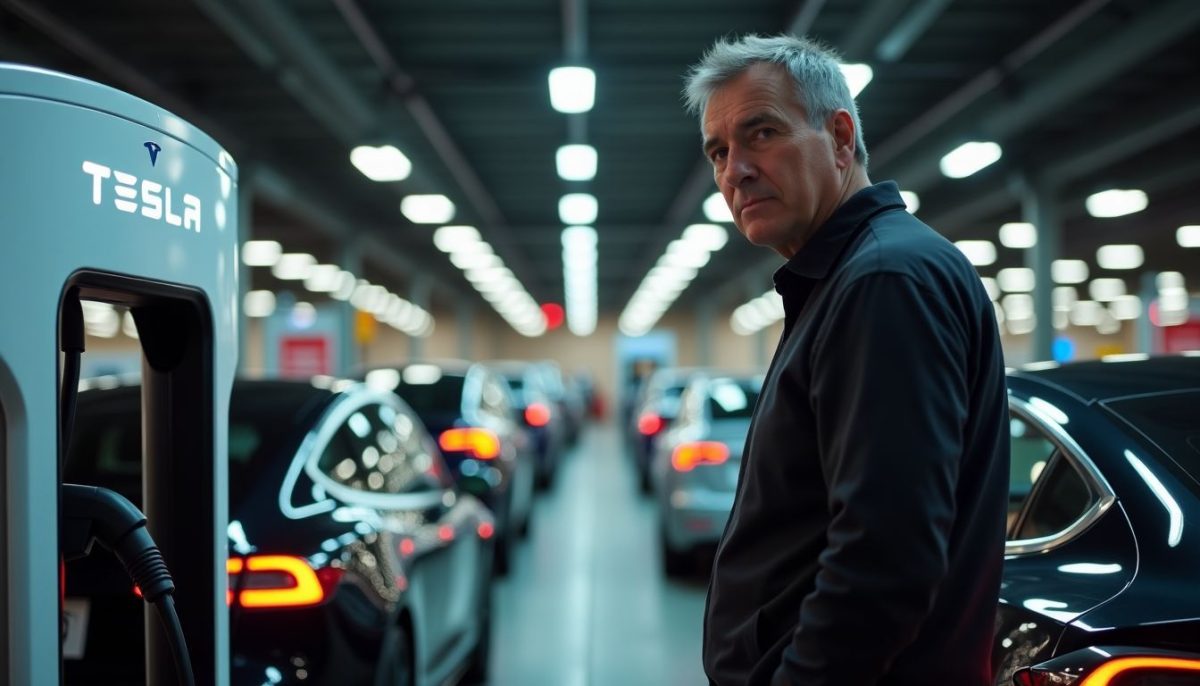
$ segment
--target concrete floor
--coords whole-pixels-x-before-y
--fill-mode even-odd
[[[577,447],[566,456],[551,490],[540,495],[528,539],[519,546],[511,574],[496,585],[490,684],[501,686],[692,686],[706,683],[700,663],[700,641],[707,580],[702,574],[683,582],[664,580],[658,545],[658,519],[651,499],[638,495],[633,467],[617,429],[611,426],[589,426]]]

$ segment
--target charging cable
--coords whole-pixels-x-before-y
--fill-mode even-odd
[[[63,484],[61,490],[60,544],[64,558],[68,561],[87,556],[96,542],[116,556],[140,590],[144,599],[155,605],[171,646],[179,682],[182,686],[194,686],[194,678],[185,639],[173,600],[174,584],[160,551],[146,529],[146,518],[135,506],[122,496],[110,490],[94,486]]]

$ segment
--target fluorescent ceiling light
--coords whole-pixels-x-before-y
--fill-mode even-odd
[[[993,301],[998,300],[1001,294],[1001,291],[995,278],[989,277],[981,277],[981,281],[989,297]]]
[[[725,228],[716,224],[693,224],[684,229],[683,240],[691,244],[696,245],[710,252],[714,252],[721,249],[728,242],[728,234]]]
[[[343,270],[340,274],[336,288],[330,293],[330,297],[336,300],[343,301],[349,300],[352,296],[357,284],[357,279],[351,272]]]
[[[592,146],[581,144],[571,144],[559,147],[556,154],[556,166],[558,175],[565,180],[572,181],[585,181],[593,179],[597,171],[598,157],[596,149]]]
[[[1052,279],[1055,283],[1062,284],[1078,284],[1087,281],[1089,274],[1089,269],[1087,264],[1084,260],[1062,259],[1060,260],[1054,260],[1051,265],[1051,271]]]
[[[1093,300],[1101,302],[1107,302],[1112,301],[1121,296],[1126,295],[1126,285],[1123,279],[1111,278],[1098,278],[1091,281],[1089,285],[1089,294]]]
[[[248,266],[272,267],[277,263],[282,253],[282,247],[279,242],[271,240],[251,240],[243,243],[241,255],[243,263]]]
[[[1186,248],[1195,248],[1200,247],[1200,225],[1185,225],[1178,228],[1176,234],[1177,241],[1180,246]]]
[[[272,268],[272,274],[277,278],[283,280],[303,280],[308,277],[312,267],[316,265],[316,260],[312,255],[305,253],[286,253],[281,255],[278,261]]]
[[[873,77],[873,70],[869,65],[860,63],[851,63],[849,64],[839,64],[840,70],[846,82],[852,97],[856,97],[869,84]]]
[[[350,159],[353,165],[362,173],[370,179],[379,182],[390,182],[403,180],[410,175],[412,168],[410,160],[398,149],[391,145],[376,147],[362,145],[355,147],[350,154]]]
[[[1111,270],[1128,270],[1140,268],[1144,261],[1144,254],[1142,249],[1139,245],[1129,244],[1109,245],[1101,246],[1097,252],[1097,262],[1101,268]]]
[[[1029,268],[1008,268],[999,270],[997,277],[998,283],[1003,291],[1010,293],[1027,293],[1033,291],[1035,286],[1035,275],[1033,270]]]
[[[1155,279],[1157,290],[1161,291],[1171,289],[1185,289],[1185,279],[1182,273],[1177,271],[1166,271],[1158,274]]]
[[[552,107],[559,112],[568,113],[580,113],[590,111],[594,105],[595,87],[595,74],[591,69],[584,67],[561,67],[550,70],[548,80]]]
[[[585,193],[570,193],[561,197],[559,203],[559,212],[561,221],[568,225],[588,225],[594,222],[598,214],[598,201],[593,195]]]
[[[395,390],[399,385],[401,378],[398,370],[387,368],[368,371],[365,376],[365,384],[371,389],[384,392],[390,392]]]
[[[1089,195],[1085,201],[1085,206],[1089,214],[1094,217],[1101,218],[1117,217],[1134,213],[1144,210],[1148,205],[1148,198],[1145,192],[1137,189],[1112,189]]]
[[[454,252],[469,244],[481,242],[480,232],[472,226],[460,225],[449,225],[441,227],[434,232],[433,239],[436,247],[441,251],[447,253]]]
[[[326,293],[336,291],[341,282],[342,269],[338,266],[331,264],[319,264],[312,267],[304,282],[305,289],[313,292]]]
[[[1071,307],[1070,322],[1076,326],[1095,326],[1100,320],[1100,313],[1104,308],[1100,303],[1089,300],[1075,302]]]
[[[1005,313],[1006,319],[1025,319],[1033,316],[1034,312],[1034,302],[1032,296],[1027,293],[1013,293],[1004,296],[1001,300],[1000,303]]]
[[[1069,310],[1072,305],[1079,300],[1075,286],[1058,286],[1053,289],[1052,294],[1052,305],[1055,310]]]
[[[435,383],[441,378],[442,373],[440,368],[434,365],[422,364],[415,364],[404,368],[403,373],[403,380],[405,384],[412,385],[430,385]]]
[[[1110,312],[1115,319],[1120,320],[1133,320],[1139,318],[1142,312],[1142,303],[1140,298],[1136,295],[1122,295],[1113,299],[1109,307]]]
[[[978,266],[987,266],[993,264],[996,260],[996,251],[995,246],[992,242],[984,240],[961,240],[954,243],[973,265]]]
[[[410,195],[403,198],[400,207],[402,214],[413,223],[422,224],[443,224],[453,219],[455,212],[455,205],[447,196],[439,194],[427,194],[425,195]]]
[[[594,250],[597,244],[597,232],[592,226],[568,226],[561,232],[561,240],[564,248],[574,250],[582,248]]]
[[[961,145],[945,155],[940,161],[940,169],[945,176],[952,178],[965,178],[994,163],[999,160],[1002,154],[1001,148],[997,143],[988,141],[969,141]]]
[[[272,291],[266,290],[253,290],[246,293],[243,300],[243,314],[248,317],[255,318],[268,317],[275,311],[276,305],[276,296]]]
[[[1000,227],[999,234],[1000,243],[1006,247],[1017,249],[1031,248],[1037,244],[1037,233],[1036,228],[1033,224],[1026,222],[1014,222],[1004,224]]]
[[[718,192],[707,197],[703,203],[703,211],[709,222],[729,223],[733,223],[734,219],[728,206],[723,196]]]
[[[920,202],[919,195],[912,191],[903,190],[899,192],[905,204],[907,211],[912,214],[916,213],[920,207]]]
[[[503,262],[499,257],[491,253],[475,252],[457,252],[451,254],[450,259],[453,264],[461,270],[479,270],[502,266]]]

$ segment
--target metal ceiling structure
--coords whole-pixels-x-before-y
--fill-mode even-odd
[[[858,98],[875,181],[892,178],[922,197],[918,215],[951,238],[995,238],[1000,223],[1021,219],[1020,179],[1053,185],[1064,227],[1059,256],[1087,260],[1097,276],[1096,247],[1109,241],[1144,245],[1147,269],[1182,271],[1192,284],[1200,281],[1200,251],[1175,245],[1175,227],[1200,222],[1190,191],[1200,177],[1200,81],[1197,61],[1200,5],[1192,0],[447,0],[431,3],[362,0],[136,0],[120,3],[0,0],[0,58],[64,71],[125,89],[173,110],[216,136],[242,165],[253,198],[251,238],[272,238],[331,262],[356,253],[371,279],[400,292],[420,281],[432,290],[435,308],[478,298],[461,274],[431,242],[432,227],[410,224],[398,211],[402,195],[444,192],[459,207],[454,223],[474,224],[538,302],[563,301],[559,196],[584,189],[599,199],[599,310],[619,313],[668,243],[690,222],[704,221],[700,202],[716,188],[699,149],[698,125],[681,107],[682,75],[716,37],[747,32],[811,34],[874,69],[874,79]],[[734,237],[702,270],[675,307],[732,306],[766,289],[779,259]],[[563,115],[550,108],[546,77],[551,67],[581,63],[597,71],[596,105],[587,115]],[[352,146],[387,142],[412,159],[414,174],[402,183],[372,183],[349,163]],[[966,179],[948,179],[937,172],[940,156],[972,137],[995,140],[1004,147],[1001,161]],[[1110,187],[1144,189],[1151,199],[1147,210],[1117,219],[1093,219],[1082,210],[1086,194]],[[583,140],[596,147],[600,170],[591,182],[564,182],[554,171],[558,146]],[[998,262],[980,272],[1021,264],[1020,252],[1001,247]],[[272,287],[269,276],[255,275],[256,287]]]

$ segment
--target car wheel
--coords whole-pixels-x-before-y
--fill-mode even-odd
[[[676,578],[684,576],[692,570],[694,561],[692,551],[687,549],[678,551],[671,548],[665,536],[661,536],[661,542],[660,546],[664,573],[669,578]]]
[[[410,631],[404,623],[399,623],[384,637],[383,649],[375,682],[379,686],[413,686],[415,682],[415,659]]]

